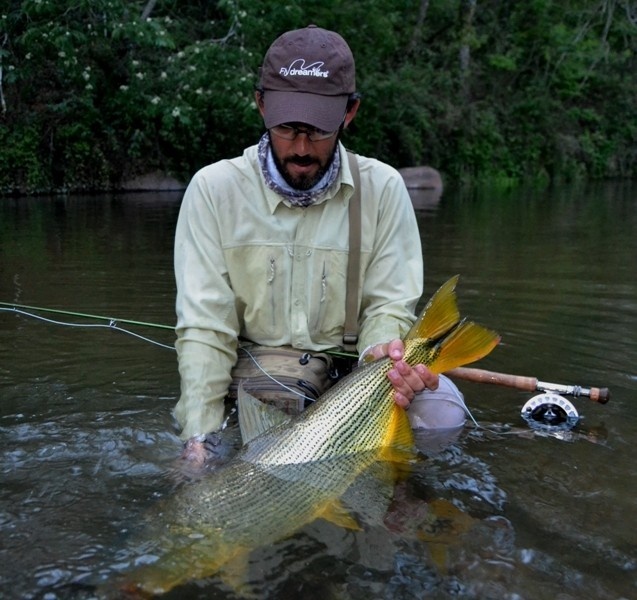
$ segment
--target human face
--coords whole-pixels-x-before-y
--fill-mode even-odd
[[[292,126],[299,129],[295,138],[290,140],[280,137],[270,130],[270,142],[275,165],[286,182],[295,189],[303,191],[310,189],[319,182],[327,171],[333,159],[337,145],[338,135],[337,131],[325,139],[317,141],[311,141],[304,129],[313,130],[310,126],[299,123],[291,123]]]
[[[334,136],[323,140],[311,142],[306,134],[299,132],[293,140],[287,140],[270,133],[271,147],[275,163],[279,171],[289,185],[298,190],[308,190],[318,183],[329,167],[337,147],[340,130]],[[350,104],[342,125],[341,130],[347,128],[356,114],[361,101],[357,100]],[[262,116],[264,115],[264,108],[262,92],[256,90],[255,97],[257,105]],[[296,126],[301,130],[310,127],[301,123],[288,123],[288,125]]]

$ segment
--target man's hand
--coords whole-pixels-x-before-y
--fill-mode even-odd
[[[399,338],[388,343],[375,345],[369,352],[376,359],[387,355],[394,363],[387,375],[394,389],[394,401],[404,409],[408,408],[416,393],[426,388],[433,390],[438,388],[439,380],[438,375],[432,372],[424,364],[419,364],[412,367],[402,360],[404,355],[404,344]]]
[[[185,444],[181,456],[181,458],[188,461],[195,466],[202,466],[208,457],[208,452],[204,445],[204,440],[198,436],[188,439]]]
[[[206,465],[211,466],[217,466],[226,462],[232,455],[236,449],[232,440],[227,436],[224,442],[224,437],[218,432],[212,432],[205,435],[196,436],[191,438],[186,441],[180,457],[194,467],[200,467]]]

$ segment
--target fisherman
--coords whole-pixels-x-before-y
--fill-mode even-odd
[[[354,166],[340,139],[357,114],[361,101],[356,89],[354,57],[340,34],[311,25],[282,34],[268,49],[260,71],[255,101],[267,129],[257,144],[245,149],[242,156],[208,165],[195,174],[186,191],[178,219],[175,242],[177,341],[181,394],[174,411],[185,445],[183,457],[203,464],[209,456],[211,444],[205,442],[222,428],[225,404],[242,338],[267,348],[283,346],[310,353],[343,346],[349,245],[348,207],[354,191],[356,172],[360,179],[361,225],[357,352],[371,358],[389,356],[394,363],[388,374],[394,389],[395,403],[408,410],[413,426],[457,426],[465,421],[462,396],[451,382],[420,365],[411,367],[402,360],[404,349],[401,339],[415,320],[414,311],[423,291],[423,266],[419,232],[409,195],[399,172],[374,159],[354,155]],[[441,386],[436,396],[452,410],[441,424],[425,399]]]

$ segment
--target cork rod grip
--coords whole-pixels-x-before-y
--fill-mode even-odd
[[[537,378],[496,372],[481,369],[465,367],[459,367],[445,372],[448,376],[479,383],[487,383],[505,386],[521,390],[554,392],[560,394],[578,396],[586,396],[597,403],[606,404],[610,399],[610,392],[608,388],[585,387],[541,382]]]

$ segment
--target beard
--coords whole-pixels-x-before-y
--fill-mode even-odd
[[[271,143],[272,156],[277,169],[285,181],[289,185],[294,189],[300,191],[307,191],[314,187],[322,178],[328,170],[333,160],[335,154],[339,145],[335,142],[332,152],[327,160],[323,164],[318,157],[306,155],[307,156],[293,155],[284,159],[280,158]],[[318,169],[313,175],[307,174],[296,175],[292,174],[288,168],[288,164],[295,164],[301,166],[306,166],[317,165]]]

